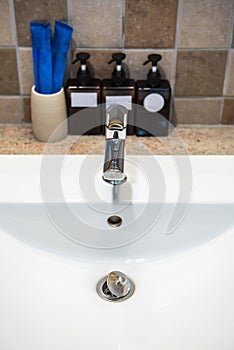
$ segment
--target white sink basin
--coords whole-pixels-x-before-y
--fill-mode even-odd
[[[127,182],[119,187],[119,201],[113,203],[113,188],[101,179],[103,156],[98,156],[0,156],[0,349],[5,350],[73,350],[77,349],[124,350],[158,349],[163,350],[234,350],[234,344],[234,253],[234,156],[193,156],[189,157],[151,156],[129,156],[126,162]],[[132,279],[135,285],[135,292],[132,297],[121,303],[110,303],[100,298],[96,292],[97,282],[112,270],[120,270]],[[122,225],[117,228],[109,226],[107,220],[113,214],[122,218]]]

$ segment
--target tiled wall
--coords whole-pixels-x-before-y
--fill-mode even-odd
[[[60,19],[68,21],[74,27],[73,42],[73,48],[89,51],[92,56],[91,60],[97,77],[101,78],[110,76],[112,67],[107,64],[112,52],[123,50],[127,55],[126,63],[132,78],[141,79],[145,77],[149,67],[143,67],[142,63],[149,53],[157,52],[163,55],[163,60],[159,65],[163,73],[172,83],[174,99],[173,117],[181,124],[191,124],[195,123],[214,124],[220,123],[229,124],[234,124],[234,46],[233,23],[234,4],[232,0],[74,0],[0,0],[0,7],[0,123],[17,123],[30,120],[30,89],[33,84],[33,71],[31,55],[31,41],[29,27],[30,20],[49,20]]]

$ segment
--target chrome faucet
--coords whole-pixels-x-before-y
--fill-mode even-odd
[[[105,130],[106,140],[106,145],[104,166],[103,173],[103,180],[113,185],[117,185],[121,184],[126,181],[127,178],[124,172],[125,143],[126,138],[127,116],[128,111],[124,106],[120,105],[112,105],[107,109],[106,116]]]

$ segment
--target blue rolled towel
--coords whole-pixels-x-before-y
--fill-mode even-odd
[[[53,89],[54,93],[58,92],[62,88],[66,63],[67,54],[69,47],[72,35],[73,29],[67,24],[63,22],[59,21],[55,21],[55,25],[54,34],[52,42],[52,50],[53,72]]]
[[[45,94],[53,94],[53,75],[51,41],[51,32],[50,23],[32,22],[31,21],[30,26],[32,37],[33,62],[34,67],[34,71],[35,89],[38,93]]]

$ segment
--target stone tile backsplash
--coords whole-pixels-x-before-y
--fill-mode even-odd
[[[74,32],[73,37],[77,48],[78,47],[116,48],[114,47],[121,48],[122,28],[122,0],[86,0],[84,1],[70,0],[71,20]]]
[[[227,63],[226,78],[224,89],[224,95],[227,96],[234,96],[234,50],[231,50],[229,54],[229,58]]]
[[[0,46],[10,46],[15,45],[15,41],[14,37],[12,24],[13,18],[12,13],[10,8],[10,4],[8,0],[1,0],[0,3],[0,21],[1,25],[0,42]]]
[[[234,108],[234,98],[232,99],[225,99],[224,101],[224,105],[222,117],[222,123],[225,124],[234,124],[234,112],[233,114]]]
[[[0,48],[0,95],[19,95],[20,93],[19,80],[18,76],[17,63],[16,49],[12,47],[13,48]]]
[[[179,40],[178,47],[183,48],[206,48],[210,47],[215,48],[228,48],[230,40],[230,26],[232,19],[230,15],[232,12],[232,8],[233,0],[181,0],[181,20],[179,26]]]
[[[14,0],[14,6],[16,30],[17,38],[19,46],[31,46],[30,21],[48,21],[52,24],[55,19],[67,21],[67,0],[49,0],[51,1],[43,0],[32,0],[28,1],[22,0]],[[11,0],[7,0],[10,2],[11,4]]]
[[[87,0],[33,0],[29,1],[19,0],[0,0],[0,20],[1,24],[0,43],[0,123],[13,123],[30,122],[30,91],[33,84],[33,71],[31,41],[29,26],[31,20],[49,21],[53,24],[55,19],[68,21],[74,29],[72,47],[73,51],[70,58],[78,51],[88,51],[91,55],[90,63],[95,71],[96,77],[102,78],[111,76],[113,65],[108,65],[112,52],[124,51],[127,56],[125,62],[128,74],[135,79],[144,79],[150,66],[141,66],[149,53],[160,53],[164,59],[158,64],[163,78],[169,79],[172,85],[173,97],[172,119],[181,124],[234,124],[234,29],[233,25],[234,5],[234,0]],[[77,65],[70,68],[71,76],[75,76]]]
[[[173,48],[175,44],[176,23],[177,13],[177,0],[137,0],[139,1],[131,0],[126,0],[125,19],[125,47],[130,48]]]
[[[187,51],[179,51],[177,55],[176,81],[175,96],[221,96],[222,94],[226,63],[227,51],[221,50],[191,50]]]

